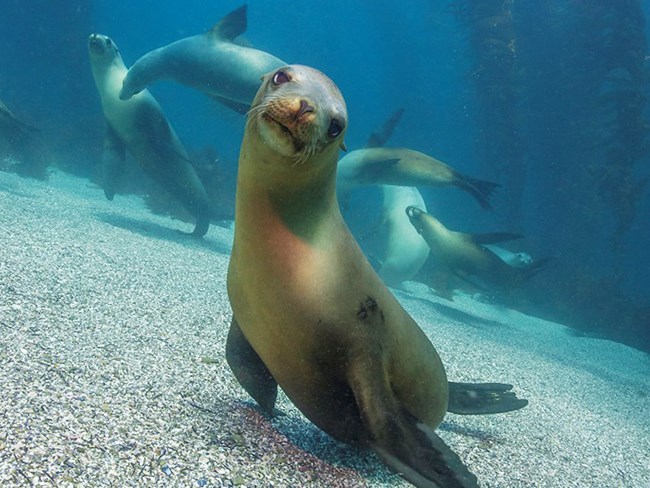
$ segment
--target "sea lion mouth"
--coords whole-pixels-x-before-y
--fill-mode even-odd
[[[275,118],[269,114],[268,113],[264,113],[263,115],[264,119],[273,124],[277,125],[281,130],[284,133],[288,136],[293,139],[295,139],[295,137],[293,133],[288,127],[284,125]]]
[[[89,48],[93,53],[98,55],[104,53],[104,47],[102,42],[100,38],[96,37],[90,37],[89,42]]]
[[[300,152],[304,149],[305,145],[300,139],[290,128],[283,124],[276,118],[267,112],[265,112],[261,115],[263,119],[275,127],[279,128],[280,132],[286,136],[291,142],[296,152]]]

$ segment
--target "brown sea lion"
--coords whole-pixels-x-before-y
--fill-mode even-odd
[[[411,206],[406,209],[406,213],[412,224],[424,238],[431,250],[431,256],[436,259],[437,263],[447,269],[452,274],[481,288],[509,289],[518,286],[541,270],[549,258],[538,259],[527,264],[512,265],[490,249],[490,245],[500,242],[522,238],[521,234],[503,233],[468,234],[450,230],[434,217],[417,207]]]
[[[228,274],[228,293],[234,315],[226,346],[227,361],[239,382],[266,412],[273,412],[278,384],[309,420],[338,440],[371,447],[390,468],[418,487],[477,487],[476,478],[434,432],[447,411],[474,413],[508,411],[523,407],[528,402],[516,398],[507,385],[449,384],[439,356],[425,334],[391,294],[369,264],[341,216],[335,192],[337,158],[348,122],[345,102],[336,85],[322,73],[306,66],[290,65],[266,75],[249,114],[240,153],[236,203],[234,242]]]

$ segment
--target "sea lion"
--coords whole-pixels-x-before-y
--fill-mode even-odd
[[[361,185],[384,184],[404,186],[455,186],[472,195],[484,209],[490,209],[490,197],[499,184],[474,178],[461,174],[443,162],[417,151],[405,148],[394,148],[371,147],[352,151],[340,159],[338,173],[339,181],[344,185]]]
[[[447,228],[436,218],[417,207],[411,206],[406,209],[406,213],[413,226],[424,238],[431,250],[431,256],[435,258],[439,265],[447,269],[450,273],[480,288],[488,288],[507,289],[516,287],[537,273],[549,259],[547,258],[539,259],[524,267],[516,267],[508,264],[485,246],[500,242],[521,238],[521,234],[503,233],[469,234],[453,231]]]
[[[139,58],[130,68],[123,82],[119,98],[126,100],[138,93],[157,80],[167,78],[196,89],[216,100],[241,113],[246,113],[259,87],[261,77],[270,71],[287,63],[266,52],[241,45],[232,41],[246,31],[247,23],[247,6],[243,5],[224,17],[208,32],[182,39],[152,51]]]
[[[379,275],[386,284],[393,287],[399,286],[402,282],[412,279],[417,273],[425,262],[430,252],[429,246],[419,233],[414,229],[403,210],[409,206],[415,206],[426,208],[421,193],[414,187],[408,187],[389,185],[381,185],[383,198],[382,215],[382,225],[387,225],[387,240],[384,255],[384,259],[378,271]]]
[[[109,201],[113,199],[116,183],[124,168],[126,148],[132,154],[146,173],[181,203],[197,221],[192,235],[203,236],[207,232],[210,221],[210,205],[206,191],[189,161],[188,155],[172,127],[167,120],[160,106],[149,92],[145,90],[127,101],[121,100],[118,95],[127,69],[115,44],[109,37],[93,33],[89,38],[88,47],[93,75],[101,100],[103,110],[107,123],[107,129],[103,157],[105,194]]]
[[[291,64],[266,75],[249,112],[240,153],[237,184],[234,240],[227,281],[228,294],[234,315],[226,344],[226,358],[236,378],[266,413],[273,412],[278,384],[309,420],[338,440],[370,446],[388,466],[418,487],[477,487],[476,478],[433,431],[448,410],[469,413],[505,411],[523,407],[527,403],[508,391],[509,385],[449,385],[439,356],[425,334],[391,294],[369,264],[342,218],[335,192],[337,158],[348,122],[345,102],[336,85],[319,70]]]

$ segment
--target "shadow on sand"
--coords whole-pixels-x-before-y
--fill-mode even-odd
[[[193,247],[198,247],[222,254],[230,254],[231,250],[231,244],[222,241],[212,240],[205,238],[198,238],[178,229],[161,225],[151,221],[135,219],[114,213],[104,212],[97,212],[93,215],[100,221],[119,228],[127,230],[145,237],[150,238],[169,241]]]

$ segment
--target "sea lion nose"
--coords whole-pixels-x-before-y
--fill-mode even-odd
[[[410,219],[414,218],[418,216],[422,213],[421,209],[418,208],[414,206],[410,206],[405,209],[406,213],[409,218]]]
[[[300,100],[300,106],[297,112],[296,117],[299,118],[303,116],[303,115],[307,113],[311,113],[315,112],[315,110],[307,101],[303,99],[304,100]]]

